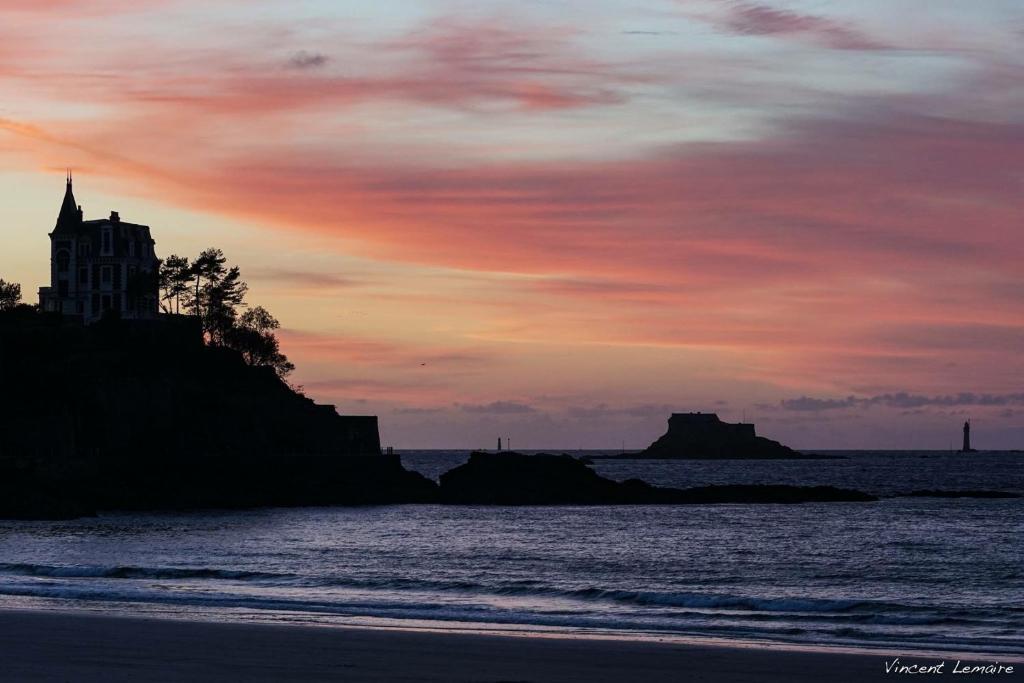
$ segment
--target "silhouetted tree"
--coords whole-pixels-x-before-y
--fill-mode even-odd
[[[17,283],[9,283],[0,278],[0,311],[7,311],[12,310],[17,307],[21,300],[21,285]]]
[[[185,310],[200,319],[204,335],[210,344],[232,348],[241,354],[246,363],[251,365],[272,367],[282,380],[294,370],[294,366],[280,350],[279,342],[274,333],[281,325],[265,308],[258,306],[240,313],[246,306],[245,299],[248,289],[237,266],[228,266],[226,257],[220,249],[210,248],[203,251],[189,266],[188,259],[176,256],[169,257],[163,266],[161,281],[168,310],[170,299],[184,299]]]
[[[210,248],[203,251],[193,262],[189,273],[194,280],[194,290],[192,296],[186,304],[187,309],[195,316],[202,318],[204,305],[202,296],[204,281],[207,283],[221,279],[226,271],[226,258],[220,249]]]
[[[237,309],[245,305],[244,298],[249,286],[240,278],[240,268],[232,267],[221,276],[214,279],[208,279],[201,291],[203,327],[213,344],[220,345],[224,344],[225,335],[234,327],[238,315]]]
[[[294,370],[294,366],[280,350],[279,342],[274,333],[280,327],[280,323],[264,307],[258,306],[246,311],[238,317],[236,323],[225,335],[225,345],[238,351],[249,365],[273,367],[278,376],[283,379]]]
[[[180,313],[182,300],[188,295],[193,277],[192,267],[188,258],[175,255],[171,255],[161,263],[159,285],[161,293],[162,309],[167,313]]]
[[[225,334],[232,328],[237,317],[237,309],[245,305],[244,298],[248,288],[247,284],[241,280],[239,267],[228,267],[226,258],[220,249],[211,248],[203,251],[192,263],[190,270],[190,278],[194,278],[194,287],[186,304],[186,309],[200,319],[204,333],[211,344],[223,345]]]

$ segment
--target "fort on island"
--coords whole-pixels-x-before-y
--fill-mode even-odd
[[[667,432],[640,453],[614,456],[623,459],[803,459],[828,457],[801,453],[778,442],[756,435],[754,423],[725,423],[714,413],[695,412],[691,413],[674,413],[669,418]]]

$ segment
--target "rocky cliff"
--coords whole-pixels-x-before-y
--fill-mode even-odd
[[[329,406],[318,405],[290,388],[269,368],[247,366],[235,351],[205,346],[193,319],[182,317],[153,321],[121,321],[84,326],[64,323],[58,318],[40,315],[23,319],[0,321],[0,456],[88,457],[157,459],[188,456],[379,455],[380,449],[376,417],[341,417]]]
[[[319,405],[293,390],[269,368],[248,366],[235,351],[206,346],[191,318],[169,318],[158,321],[112,321],[86,326],[31,311],[0,315],[0,514],[8,516],[69,516],[91,509],[415,502],[430,496],[436,485],[381,454],[376,416],[339,416],[331,406]]]

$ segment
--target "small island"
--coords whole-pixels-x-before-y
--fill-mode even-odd
[[[527,455],[509,451],[500,453],[473,452],[468,462],[442,474],[440,478],[439,499],[444,504],[505,505],[662,505],[739,504],[788,504],[838,502],[870,502],[878,500],[875,496],[856,490],[825,486],[765,485],[713,485],[682,489],[654,486],[638,479],[615,481],[601,476],[583,462],[567,454],[543,454]]]
[[[756,435],[754,425],[750,423],[725,423],[714,413],[673,413],[669,419],[667,432],[640,453],[627,453],[609,457],[619,459],[831,459],[838,457],[802,453],[773,440]]]

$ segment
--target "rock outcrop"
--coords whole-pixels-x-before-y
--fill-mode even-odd
[[[878,500],[874,497],[859,491],[822,486],[809,487],[778,485],[743,485],[709,486],[686,489],[656,487],[636,479],[618,482],[600,476],[584,463],[568,455],[523,455],[515,452],[495,453],[475,452],[468,462],[440,475],[440,501],[447,504],[510,505],[689,504],[750,503],[864,502]]]
[[[668,419],[668,431],[644,451],[612,457],[623,459],[823,459],[831,456],[803,454],[775,441],[756,435],[754,425],[747,423],[728,423],[721,421],[715,413],[675,413]]]

